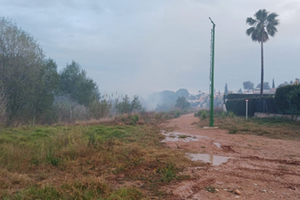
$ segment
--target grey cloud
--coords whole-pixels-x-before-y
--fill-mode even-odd
[[[169,89],[176,90],[183,87],[193,91],[208,90],[210,35],[211,24],[207,17],[212,17],[216,24],[216,39],[215,82],[216,90],[223,90],[225,83],[228,83],[229,89],[236,90],[242,87],[242,81],[250,80],[257,84],[260,79],[260,48],[258,43],[254,43],[245,33],[248,27],[245,22],[246,18],[252,16],[258,9],[265,8],[269,11],[278,13],[281,24],[278,28],[278,33],[265,44],[265,62],[266,68],[265,79],[270,82],[273,77],[278,84],[295,78],[299,65],[300,27],[296,25],[300,15],[300,2],[296,0],[270,0],[266,1],[252,0],[205,1],[201,0],[161,0],[145,1],[135,0],[125,1],[121,0],[111,1],[107,0],[99,1],[94,0],[88,1],[79,0],[73,1],[61,0],[45,1],[29,0],[25,1],[21,0],[0,1],[1,5],[0,11],[5,17],[9,17],[16,21],[17,25],[34,36],[44,49],[47,56],[55,59],[61,68],[73,60],[77,61],[99,85],[101,91],[121,91],[132,94],[139,93],[144,93]]]

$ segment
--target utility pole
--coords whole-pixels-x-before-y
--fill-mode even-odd
[[[214,107],[214,51],[215,33],[215,24],[209,16],[209,18],[210,20],[213,25],[213,28],[211,30],[211,52],[210,71],[210,89],[211,93],[210,114],[210,122],[209,126],[212,127],[214,126]]]

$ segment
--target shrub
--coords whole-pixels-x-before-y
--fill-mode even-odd
[[[206,110],[201,110],[196,113],[193,114],[195,115],[193,116],[198,117],[202,119],[205,119],[209,116]]]
[[[300,100],[299,102],[300,96],[300,85],[287,85],[285,86],[279,87],[276,91],[275,100],[275,104],[278,111],[284,114],[299,114],[300,112]]]

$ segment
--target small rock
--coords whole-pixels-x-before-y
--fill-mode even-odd
[[[262,190],[262,192],[266,193],[268,191],[266,190]]]
[[[218,182],[217,180],[216,184],[221,185],[224,183],[222,182]]]
[[[239,196],[235,196],[235,198],[239,198]]]
[[[254,183],[255,186],[258,186],[256,185],[258,184]]]
[[[219,192],[219,189],[215,189],[215,191]]]
[[[240,195],[241,195],[241,192],[237,189],[233,191],[235,192],[233,193]]]
[[[288,187],[292,190],[296,190],[296,187],[294,186],[290,186]]]
[[[226,191],[230,192],[234,192],[234,189],[230,188]]]

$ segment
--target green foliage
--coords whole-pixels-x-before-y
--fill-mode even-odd
[[[277,30],[276,26],[279,25],[279,20],[275,18],[279,15],[275,13],[270,13],[265,10],[266,9],[261,9],[254,14],[255,18],[248,17],[245,22],[251,26],[247,31],[246,30],[247,35],[251,36],[251,40],[259,42],[265,42],[269,39],[269,35],[274,36],[277,31]]]
[[[179,111],[176,111],[175,118],[179,118],[181,115]]]
[[[48,162],[49,163],[53,166],[58,166],[61,162],[62,161],[58,158],[53,156],[54,155],[48,154],[46,157],[46,159]]]
[[[179,170],[175,164],[174,163],[170,163],[163,167],[159,168],[158,169],[156,172],[162,175],[161,180],[161,182],[169,182],[177,177],[177,175],[176,175]]]
[[[201,110],[196,113],[194,113],[195,118],[196,117],[200,117],[199,118],[204,120],[205,119],[209,116],[208,112],[205,110]]]
[[[59,199],[61,196],[56,188],[47,186],[43,188],[34,187],[34,186],[27,189],[21,194],[20,195],[25,196],[31,197],[31,199],[45,199],[50,200]],[[18,197],[19,196],[18,193],[16,196]],[[20,199],[23,199],[21,196],[20,196]],[[15,199],[19,199],[19,198],[17,198]]]
[[[79,64],[74,61],[73,60],[71,64],[67,64],[66,68],[64,68],[60,74],[59,92],[61,95],[65,95],[69,97],[71,100],[83,105],[88,106],[94,101],[99,99],[100,95],[96,83],[91,79],[86,76],[86,71],[82,69],[81,68]]]
[[[135,188],[120,188],[120,189],[113,192],[107,199],[108,200],[138,200],[142,198],[144,196],[142,192],[139,190]]]
[[[285,86],[284,86],[277,88],[275,98],[275,103],[277,108],[279,112],[290,114],[299,114],[300,112],[300,85],[287,85]]]
[[[254,89],[254,84],[250,81],[247,81],[243,82],[243,87],[245,90],[249,90]]]
[[[208,192],[213,193],[217,192],[216,188],[212,186],[209,186],[205,188]]]
[[[229,134],[236,134],[237,132],[237,128],[235,127],[231,127],[229,130]]]
[[[139,120],[139,116],[136,114],[135,113],[131,119],[131,125],[136,125],[136,124]]]
[[[206,119],[208,117],[208,113],[204,110],[201,114],[201,118],[204,119]]]
[[[42,80],[39,82],[39,86],[37,91],[38,95],[37,94],[36,101],[34,110],[34,114],[36,118],[37,123],[49,123],[51,120],[49,116],[51,115],[53,106],[54,98],[54,94],[58,87],[59,81],[59,75],[57,72],[57,66],[55,62],[51,59],[47,59],[49,60],[45,60],[41,70],[41,76]]]
[[[4,90],[1,84],[0,85],[0,127],[6,124],[8,118],[8,114],[6,110],[8,102],[7,98],[5,97]]]
[[[229,111],[228,113],[227,111],[229,118],[233,118],[235,116],[233,112]]]
[[[96,100],[91,103],[89,107],[90,117],[90,118],[94,119],[98,119],[108,117],[110,113],[112,105],[112,103],[104,99],[105,100],[98,101],[100,100]]]
[[[178,108],[182,109],[180,110],[186,109],[190,107],[190,103],[185,100],[187,99],[183,96],[179,97],[178,97],[176,101],[175,107]]]
[[[138,96],[134,96],[133,100],[130,103],[130,98],[126,95],[120,103],[118,99],[117,99],[115,103],[115,106],[118,114],[122,114],[136,112],[141,110],[142,108],[142,106],[139,100]]]
[[[263,85],[263,89],[265,90],[269,90],[270,88],[269,82],[264,82]],[[255,87],[257,88],[261,88],[261,83],[260,83]]]
[[[44,100],[48,101],[47,96],[41,98],[44,94],[45,89],[43,73],[43,63],[44,55],[42,49],[30,34],[20,29],[13,23],[11,21],[4,18],[0,18],[0,84],[3,91],[4,98],[7,100],[6,109],[6,113],[9,125],[17,123],[22,124],[34,121],[34,119],[36,112],[39,108],[39,104],[45,104]]]

